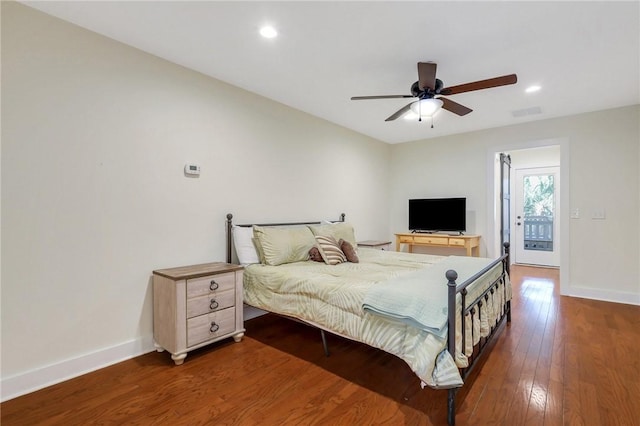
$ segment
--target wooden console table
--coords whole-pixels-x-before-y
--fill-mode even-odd
[[[451,247],[466,248],[466,256],[472,256],[479,257],[480,235],[456,235],[415,233],[396,233],[396,251],[400,251],[401,244],[407,244],[409,253],[413,252],[413,246]]]

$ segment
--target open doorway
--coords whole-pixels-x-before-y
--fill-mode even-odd
[[[560,294],[566,295],[571,281],[569,264],[570,258],[570,225],[567,214],[570,210],[568,185],[570,170],[570,141],[566,138],[556,138],[516,142],[512,144],[492,147],[487,152],[487,166],[489,171],[487,184],[490,189],[487,193],[488,218],[487,231],[483,238],[485,240],[488,257],[498,257],[501,251],[500,168],[500,153],[509,154],[512,160],[512,181],[515,181],[515,169],[543,167],[548,165],[559,167],[559,176],[564,183],[557,194],[557,205],[563,213],[554,217],[558,224],[556,234],[558,238],[560,289]],[[517,217],[514,213],[512,201],[511,206],[511,231],[510,241],[512,254],[514,246],[513,236]],[[514,262],[513,253],[509,261]],[[511,198],[515,197],[512,192]]]

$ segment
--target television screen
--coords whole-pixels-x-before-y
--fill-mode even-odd
[[[466,198],[432,198],[428,199],[409,199],[409,229],[412,231],[435,232],[441,231],[454,232],[461,232],[466,231]]]

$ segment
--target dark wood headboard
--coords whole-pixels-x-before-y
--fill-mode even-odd
[[[226,216],[226,259],[227,263],[232,263],[232,228],[234,225],[232,222],[233,216],[230,212]],[[309,221],[305,222],[300,222],[278,223],[269,223],[241,224],[236,224],[235,226],[247,227],[258,226],[283,226],[306,225],[317,225],[323,223],[320,221]],[[346,217],[345,213],[341,213],[339,220],[333,222],[344,222]]]

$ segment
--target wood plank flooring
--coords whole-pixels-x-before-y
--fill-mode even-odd
[[[175,367],[167,353],[150,353],[3,403],[0,407],[2,425],[50,425],[125,424],[148,425],[446,425],[446,392],[420,388],[419,381],[403,361],[381,351],[334,336],[327,336],[332,355],[324,357],[319,331],[269,314],[246,322],[247,333],[242,343],[226,341],[189,353],[183,366]],[[640,307],[559,296],[557,270],[516,266],[511,270],[514,291],[512,323],[504,328],[488,355],[468,379],[457,398],[457,425],[640,425]]]

